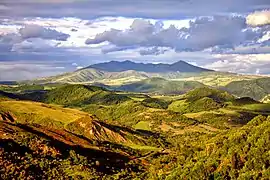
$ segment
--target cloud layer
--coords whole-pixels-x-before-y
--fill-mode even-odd
[[[151,0],[139,0],[135,1],[127,0],[82,0],[78,1],[70,0],[51,0],[47,1],[43,0],[35,1],[37,0],[1,0],[2,7],[0,12],[0,16],[7,17],[13,16],[18,17],[53,17],[57,18],[62,17],[78,17],[84,19],[89,18],[94,19],[103,16],[114,16],[137,17],[143,17],[161,19],[177,19],[180,17],[187,17],[192,18],[196,16],[208,16],[235,13],[246,13],[258,10],[266,9],[270,8],[269,0],[218,0],[166,0],[158,0],[154,2]]]
[[[256,29],[248,28],[244,17],[238,16],[216,16],[212,17],[204,17],[198,18],[189,22],[189,27],[178,28],[172,25],[166,29],[161,22],[152,23],[146,20],[140,19],[134,20],[129,29],[122,30],[114,29],[98,34],[93,38],[90,38],[85,41],[86,44],[98,44],[107,42],[113,45],[115,47],[105,51],[106,53],[114,51],[120,51],[142,47],[148,48],[148,50],[141,50],[142,54],[158,54],[163,53],[156,47],[162,47],[174,49],[174,50],[179,52],[184,51],[200,51],[211,48],[220,49],[233,49],[238,46],[244,44],[254,44],[268,32],[266,29]]]

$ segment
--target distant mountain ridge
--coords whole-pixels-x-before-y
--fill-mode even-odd
[[[121,72],[131,70],[144,72],[155,73],[179,72],[197,72],[214,71],[212,70],[206,69],[192,65],[184,61],[179,61],[172,64],[165,64],[161,63],[157,64],[147,63],[148,64],[141,63],[137,63],[128,60],[121,62],[117,61],[113,61],[91,65],[83,69],[93,68],[99,70],[110,72]]]
[[[176,79],[184,77],[182,76],[188,74],[192,76],[197,75],[201,73],[215,73],[215,71],[195,66],[183,61],[179,61],[172,64],[154,64],[148,63],[146,64],[142,63],[138,63],[127,60],[122,62],[118,61],[113,61],[95,64],[89,66],[72,72],[50,77],[42,78],[33,82],[36,83],[96,83],[100,83],[108,85],[123,84],[131,82],[135,82],[150,78],[157,77],[168,79]]]

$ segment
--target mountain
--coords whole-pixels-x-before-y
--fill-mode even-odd
[[[121,62],[115,61],[110,61],[110,62],[95,64],[82,69],[78,70],[74,72],[66,73],[61,75],[39,79],[31,82],[38,83],[102,83],[108,85],[115,85],[124,84],[128,82],[136,82],[145,79],[155,77],[160,77],[168,79],[174,79],[181,78],[187,74],[191,76],[200,74],[201,73],[212,73],[214,71],[194,66],[183,61],[179,61],[175,63],[171,64],[149,64],[137,63],[130,61],[125,61]]]
[[[208,86],[215,87],[225,86],[232,82],[236,81],[249,80],[261,78],[261,76],[253,75],[242,75],[234,73],[211,71],[213,70],[206,69],[189,64],[183,61],[179,61],[172,64],[151,64],[137,63],[130,61],[124,61],[122,62],[113,61],[103,63],[94,64],[85,68],[81,69],[71,72],[55,76],[43,78],[31,81],[22,82],[28,84],[53,84],[58,83],[81,84],[90,84],[95,85],[99,84],[100,86],[109,88],[110,89],[114,89],[119,86],[139,82],[143,80],[154,78],[162,78],[167,80],[178,81],[196,81],[203,84]],[[112,88],[109,86],[113,86]]]
[[[175,63],[171,64],[161,64],[163,63],[157,64],[153,64],[149,63],[147,64],[141,63],[137,63],[127,60],[126,61],[120,62],[116,61],[112,61],[103,63],[95,64],[87,67],[86,69],[91,68],[93,68],[99,70],[110,72],[121,72],[131,70],[144,72],[153,73],[158,73],[177,72],[199,72],[212,71],[207,69],[206,69],[195,66],[183,61],[179,61]]]

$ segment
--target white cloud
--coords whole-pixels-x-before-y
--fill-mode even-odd
[[[247,44],[257,42],[265,34],[264,29],[257,29],[247,28],[244,16],[232,16],[202,17],[189,21],[189,25],[185,25],[185,27],[178,28],[173,25],[166,27],[158,21],[154,22],[147,20],[139,19],[135,19],[128,29],[123,30],[119,29],[112,29],[98,34],[93,38],[86,39],[86,44],[98,44],[106,42],[114,46],[110,49],[105,51],[106,53],[114,51],[123,51],[129,49],[134,49],[140,47],[150,48],[157,47],[165,47],[173,49],[177,51],[201,51],[213,47],[231,49],[242,44]]]
[[[216,58],[216,61],[212,63],[207,64],[203,67],[220,71],[232,72],[243,73],[254,74],[258,73],[258,71],[262,74],[270,74],[270,54],[254,54],[250,55],[234,54],[228,54],[226,55],[218,54],[213,56]]]
[[[246,19],[247,24],[251,25],[252,26],[257,26],[270,25],[270,10],[267,10],[263,11],[257,11],[248,15]]]

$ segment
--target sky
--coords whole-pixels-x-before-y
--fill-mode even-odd
[[[119,61],[130,60],[135,62],[152,63],[172,63],[182,60],[198,66],[215,70],[249,74],[270,74],[270,0],[158,0],[46,0],[0,0],[0,80],[18,80],[31,79],[73,71],[92,64],[114,60]]]

